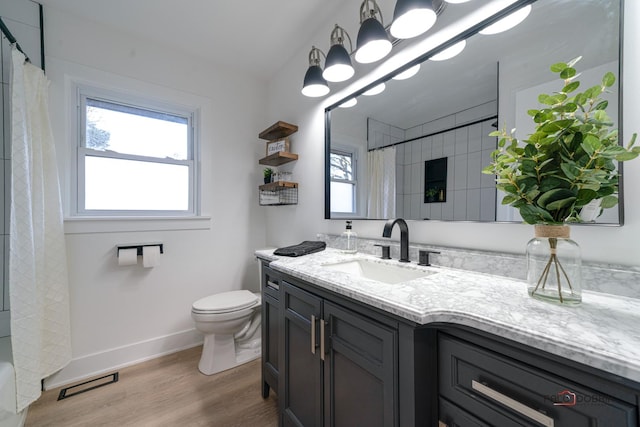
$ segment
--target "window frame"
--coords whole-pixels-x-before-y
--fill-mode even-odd
[[[351,184],[353,186],[352,197],[352,202],[353,210],[350,212],[344,212],[331,210],[331,214],[339,215],[342,217],[353,217],[357,216],[359,211],[358,198],[358,153],[356,149],[343,146],[335,146],[330,149],[330,155],[335,154],[345,156],[350,156],[352,161],[351,180],[345,179],[338,179],[333,177],[329,169],[329,185],[334,182]]]
[[[148,97],[130,95],[107,89],[78,84],[76,88],[76,103],[75,126],[76,140],[74,152],[74,163],[72,183],[71,212],[72,217],[105,217],[110,218],[125,217],[146,217],[155,218],[192,217],[200,215],[200,172],[198,167],[200,163],[200,153],[198,129],[199,110],[168,102],[155,100]],[[100,157],[124,160],[139,161],[158,164],[168,164],[184,166],[188,167],[188,210],[133,210],[111,209],[85,209],[85,157]],[[108,150],[97,150],[86,147],[86,102],[87,98],[147,111],[182,117],[187,120],[187,160],[182,160],[121,153]]]

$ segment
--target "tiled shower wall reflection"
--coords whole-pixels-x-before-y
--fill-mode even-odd
[[[495,119],[485,121],[413,141],[398,146],[396,169],[397,189],[397,215],[405,218],[416,219],[483,221],[495,221],[495,184],[492,176],[481,174],[483,166],[489,164],[491,151],[495,150],[496,139],[485,135],[496,129],[491,126]],[[425,171],[425,161],[443,157],[448,157],[446,202],[424,203]]]
[[[372,119],[368,119],[368,148],[372,149],[396,143],[396,216],[416,220],[429,219],[481,221],[495,221],[496,192],[493,176],[481,174],[482,168],[490,163],[490,154],[496,147],[496,138],[487,136],[494,128],[497,104],[494,100],[405,130]],[[424,203],[425,181],[425,161],[448,157],[446,202]],[[411,142],[400,142],[417,138]]]
[[[0,295],[0,336],[6,336],[10,334],[8,273],[9,243],[10,191],[10,171],[11,137],[10,133],[11,121],[10,108],[11,53],[12,49],[7,39],[3,36],[0,46],[1,60],[0,78],[1,82],[0,123],[0,132],[3,138],[2,151],[2,161],[0,165],[0,199],[3,204],[0,210],[0,228],[2,232],[2,242],[0,249],[0,276],[2,280],[2,291]],[[29,0],[0,0],[0,16],[29,58],[34,65],[41,66],[40,19],[39,4]]]

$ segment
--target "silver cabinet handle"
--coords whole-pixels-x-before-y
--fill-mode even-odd
[[[316,319],[315,315],[311,315],[311,353],[315,355],[316,341],[316,329],[315,322],[316,324]]]
[[[526,417],[527,417],[547,427],[554,427],[554,420],[538,411],[527,406],[489,387],[474,380],[472,380],[472,388],[482,394],[502,404]]]
[[[321,318],[320,327],[320,352],[321,352],[320,356],[322,361],[326,360],[325,359],[325,324],[326,322],[322,319]]]
[[[267,286],[271,287],[277,290],[279,290],[279,285],[276,283],[272,281],[267,281]]]

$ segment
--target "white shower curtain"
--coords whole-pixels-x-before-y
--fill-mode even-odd
[[[10,251],[9,269],[11,333],[17,392],[17,411],[21,411],[41,395],[41,380],[64,367],[71,359],[68,280],[62,213],[55,150],[48,112],[48,81],[41,69],[25,61],[25,56],[14,47],[12,54],[11,110],[12,116]]]
[[[388,218],[394,218],[396,214],[396,147],[388,147],[388,148],[373,150],[368,152],[368,174],[369,178],[368,217],[381,219]]]

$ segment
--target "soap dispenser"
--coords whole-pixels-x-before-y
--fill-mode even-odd
[[[352,221],[346,221],[346,228],[342,235],[342,240],[343,242],[342,247],[344,253],[357,253],[357,235],[352,229]]]

